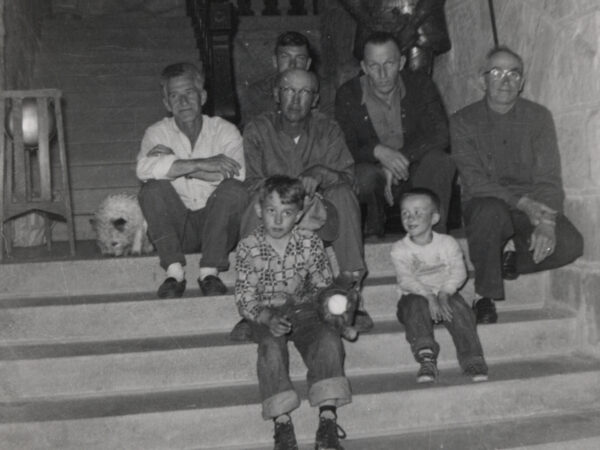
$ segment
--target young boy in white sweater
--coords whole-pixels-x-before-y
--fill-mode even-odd
[[[398,290],[401,297],[397,307],[397,317],[405,327],[406,337],[416,361],[421,364],[416,378],[419,383],[434,382],[438,376],[437,359],[439,352],[439,344],[434,340],[433,323],[443,323],[451,335],[456,348],[458,361],[465,374],[472,377],[473,381],[486,381],[488,372],[479,338],[476,331],[476,324],[473,312],[458,292],[467,277],[462,253],[457,241],[451,236],[434,232],[432,228],[440,219],[440,202],[436,194],[424,188],[416,188],[404,194],[401,200],[401,221],[407,233],[405,237],[392,246],[391,257],[397,274]]]

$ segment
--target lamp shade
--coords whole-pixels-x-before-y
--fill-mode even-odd
[[[39,114],[37,100],[34,98],[25,98],[22,102],[22,116],[21,125],[23,136],[23,142],[26,147],[37,147],[39,142]],[[14,132],[18,123],[18,117],[12,107],[7,115],[7,132],[12,139]],[[47,114],[48,118],[49,140],[53,137],[55,130],[55,119],[54,110],[51,103],[49,103]]]

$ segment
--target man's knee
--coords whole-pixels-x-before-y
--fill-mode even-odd
[[[356,195],[350,185],[346,183],[340,183],[330,187],[326,189],[322,192],[323,196],[337,207],[340,205],[344,205],[347,209],[348,205],[356,204],[356,208],[358,209],[358,201]]]
[[[226,179],[221,182],[214,192],[213,196],[221,206],[226,205],[242,210],[244,210],[249,202],[249,194],[241,181],[234,179]]]
[[[360,194],[364,196],[372,193],[382,191],[385,185],[385,178],[381,167],[373,163],[360,163],[355,165],[355,175]]]
[[[566,217],[562,216],[557,219],[560,221],[557,231],[557,239],[561,248],[562,262],[565,264],[572,262],[583,255],[584,242],[583,237],[577,229]]]
[[[464,210],[467,221],[476,225],[486,223],[495,223],[500,224],[509,219],[510,219],[509,207],[507,203],[500,199],[493,197],[477,197],[466,202]]]

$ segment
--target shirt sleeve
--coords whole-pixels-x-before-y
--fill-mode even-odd
[[[535,200],[541,202],[561,213],[563,208],[564,194],[562,187],[561,166],[555,126],[551,113],[544,108],[540,120],[540,124],[532,138],[531,142],[534,158],[532,177],[533,190],[530,196]]]
[[[401,292],[401,295],[410,294],[414,294],[424,296],[429,296],[435,294],[425,286],[416,276],[412,268],[411,261],[412,253],[400,242],[392,246],[391,257],[395,270],[397,279],[398,287]]]
[[[505,201],[514,208],[520,198],[492,179],[485,169],[481,160],[477,146],[477,134],[479,131],[475,125],[469,123],[459,112],[450,118],[450,133],[451,139],[452,157],[455,162],[460,175],[460,182],[463,188],[471,197],[495,197]]]
[[[261,304],[257,288],[259,281],[258,273],[254,269],[250,248],[241,241],[237,248],[236,257],[236,268],[235,297],[236,305],[241,316],[255,322],[259,315],[264,308]]]
[[[309,276],[313,285],[317,288],[323,288],[331,285],[333,281],[332,271],[331,266],[322,241],[317,235],[313,234],[310,239],[311,249],[310,255],[308,263]]]
[[[246,167],[244,153],[243,143],[241,135],[238,129],[232,124],[222,119],[221,129],[219,134],[220,136],[220,146],[221,150],[220,153],[233,159],[241,165],[240,173],[235,178],[241,181],[244,181],[246,174]]]
[[[326,189],[331,186],[340,182],[340,178],[345,182],[351,185],[354,183],[354,160],[348,149],[344,136],[338,124],[334,121],[330,121],[331,125],[327,132],[327,141],[328,145],[324,156],[327,161],[327,166],[335,171],[334,173],[328,172],[323,178],[320,187],[322,189]]]
[[[178,158],[174,155],[166,155],[148,156],[148,154],[155,146],[161,144],[169,147],[169,143],[163,138],[161,138],[160,133],[152,127],[145,131],[141,144],[140,151],[137,157],[136,174],[141,181],[146,181],[151,179],[162,180],[173,180],[167,175],[173,163]]]
[[[250,190],[256,189],[261,181],[267,176],[263,171],[262,157],[262,153],[260,145],[260,137],[255,122],[251,122],[244,128],[243,141],[243,147],[245,159],[246,176],[245,183]]]
[[[464,282],[467,276],[465,264],[462,251],[457,241],[453,238],[449,236],[444,236],[446,242],[445,249],[449,271],[448,277],[440,288],[440,291],[445,292],[451,295],[457,292]]]

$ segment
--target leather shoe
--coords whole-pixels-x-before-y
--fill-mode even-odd
[[[516,267],[516,251],[507,251],[503,253],[502,260],[502,275],[503,279],[508,280],[514,280],[518,278],[519,274]]]
[[[198,283],[200,288],[201,293],[205,296],[210,296],[223,295],[227,293],[227,289],[223,282],[215,275],[209,275],[202,279],[198,279]]]
[[[247,319],[241,319],[234,327],[230,333],[229,338],[233,341],[241,342],[246,341],[250,341],[252,333],[250,325]]]
[[[498,318],[494,301],[490,298],[484,297],[477,300],[475,300],[472,307],[476,315],[476,322],[478,323],[485,324],[496,323]]]
[[[157,294],[159,298],[178,298],[182,297],[186,287],[186,280],[178,281],[172,277],[168,277],[160,286]]]

